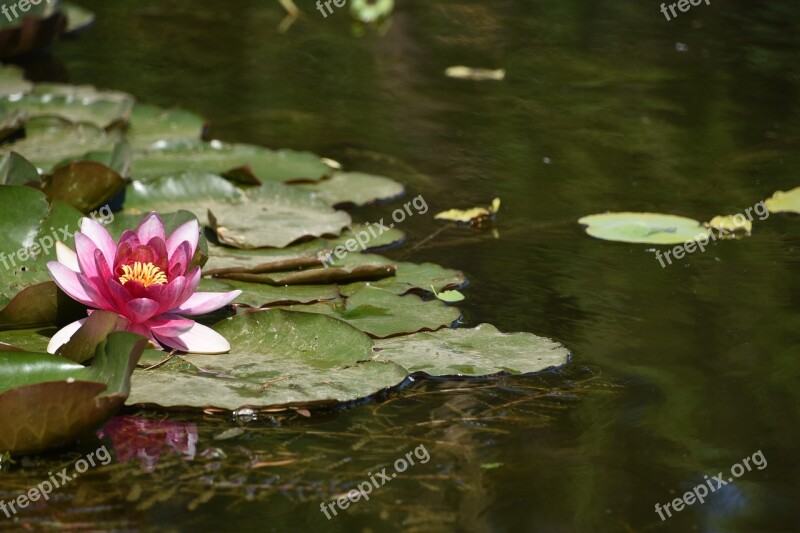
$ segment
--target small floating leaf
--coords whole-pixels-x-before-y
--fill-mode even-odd
[[[499,198],[495,198],[490,207],[477,207],[466,210],[453,209],[440,213],[435,216],[435,220],[440,220],[451,221],[462,224],[479,224],[486,220],[493,218],[499,210],[501,202]]]
[[[800,186],[787,192],[783,191],[778,191],[773,194],[773,196],[765,201],[766,206],[770,212],[783,212],[800,213]]]
[[[723,238],[735,238],[735,233],[743,233],[749,235],[752,231],[752,222],[743,215],[737,214],[738,215],[716,216],[705,225],[710,228],[720,232]]]
[[[505,69],[496,69],[474,68],[463,66],[451,66],[445,70],[446,76],[458,79],[464,79],[478,81],[501,81],[505,79],[506,73]]]

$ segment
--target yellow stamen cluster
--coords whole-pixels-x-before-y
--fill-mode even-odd
[[[159,285],[168,283],[167,275],[158,267],[151,263],[134,262],[133,265],[124,265],[121,267],[124,273],[119,279],[120,283],[123,285],[129,281],[137,281],[148,287],[155,284]]]

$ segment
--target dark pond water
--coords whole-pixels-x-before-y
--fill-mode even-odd
[[[343,8],[324,20],[310,1],[298,3],[307,16],[279,34],[284,13],[276,1],[81,0],[99,16],[94,28],[29,65],[36,79],[92,84],[130,92],[148,103],[185,106],[209,118],[212,138],[315,151],[355,169],[383,173],[408,183],[410,195],[423,194],[432,211],[485,204],[497,195],[504,201],[495,231],[447,230],[425,240],[439,228],[428,213],[403,223],[410,242],[392,255],[462,269],[471,280],[463,308],[468,325],[489,322],[506,331],[530,331],[555,338],[573,350],[573,362],[564,370],[540,376],[472,381],[423,381],[380,400],[330,413],[249,421],[202,415],[149,414],[149,439],[117,439],[117,456],[132,460],[93,470],[56,493],[46,511],[31,511],[14,524],[2,518],[0,530],[15,528],[102,531],[702,531],[794,531],[800,529],[797,424],[800,407],[800,277],[800,219],[776,214],[757,224],[751,238],[716,244],[662,269],[648,246],[605,242],[585,236],[576,219],[602,211],[657,211],[707,220],[714,215],[738,213],[778,191],[800,186],[800,3],[743,0],[703,3],[667,22],[655,2],[488,0],[401,0],[389,26],[359,32]],[[328,521],[319,507],[422,445],[431,457]],[[768,466],[754,469],[663,522],[654,510],[732,466],[760,451]],[[26,461],[2,476],[4,495],[22,491],[99,445],[86,442],[62,455]],[[444,68],[459,65],[508,69],[503,83],[447,79]],[[366,222],[388,214],[384,206],[355,213]],[[222,434],[240,426],[245,434]]]

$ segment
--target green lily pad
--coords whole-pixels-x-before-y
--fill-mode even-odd
[[[785,191],[778,191],[774,193],[772,197],[764,201],[764,203],[769,211],[774,213],[781,212],[800,213],[800,186],[787,192]]]
[[[320,199],[335,207],[348,206],[361,206],[381,200],[387,200],[397,198],[403,195],[404,187],[399,183],[389,178],[357,172],[337,173],[330,178],[310,184],[298,185],[305,189],[314,191]]]
[[[335,317],[348,323],[375,338],[383,338],[423,331],[434,331],[451,325],[461,318],[461,313],[456,307],[448,306],[438,300],[426,301],[415,295],[399,296],[389,291],[367,285],[347,298],[333,301],[301,306],[289,306],[284,309],[313,313],[319,313]]]
[[[26,287],[12,297],[10,302],[0,310],[0,330],[30,328],[38,326],[65,325],[86,316],[86,308],[59,290],[54,282],[50,281]]]
[[[130,376],[147,341],[139,336],[123,332],[112,334],[97,346],[92,367],[87,367],[53,355],[25,352],[0,352],[0,420],[3,430],[0,434],[0,450],[18,454],[35,453],[62,446],[99,427],[123,405],[130,390]]]
[[[586,231],[589,235],[599,239],[621,242],[660,244],[677,244],[695,240],[710,236],[709,231],[698,221],[689,218],[672,215],[649,213],[621,212],[623,213],[605,213],[583,217],[578,222],[587,226]]]
[[[46,262],[56,259],[54,247],[56,240],[61,240],[71,247],[73,240],[71,234],[78,230],[78,222],[83,215],[74,209],[60,202],[49,205],[46,196],[40,191],[28,187],[12,186],[0,186],[0,224],[5,229],[0,235],[0,295],[0,305],[6,305],[18,292],[27,287],[50,280],[50,275],[46,268]]]
[[[37,168],[25,158],[15,152],[11,152],[8,157],[4,158],[0,164],[0,184],[7,185],[25,185],[29,183],[34,183],[39,184],[40,178]]]
[[[410,372],[422,372],[434,376],[485,376],[503,372],[513,374],[531,373],[567,364],[570,352],[558,342],[528,333],[501,333],[491,324],[482,324],[474,328],[446,329],[430,333],[419,333],[412,335],[375,341],[376,360],[391,361],[404,367]]]
[[[130,122],[126,135],[128,141],[135,150],[159,149],[158,143],[174,139],[187,138],[201,139],[207,121],[202,117],[189,111],[178,108],[167,109],[152,105],[137,103],[133,109]]]
[[[196,171],[226,175],[244,173],[255,177],[262,182],[283,182],[299,180],[316,181],[329,174],[330,168],[322,162],[319,157],[309,152],[298,152],[290,150],[271,150],[258,146],[242,144],[228,144],[217,141],[206,142],[188,137],[187,139],[169,139],[159,143],[155,148],[139,152],[135,155],[133,178],[143,181],[189,171]]]
[[[319,238],[299,243],[280,249],[266,249],[242,250],[210,244],[209,249],[210,258],[207,267],[207,273],[219,270],[246,272],[257,272],[263,264],[302,258],[307,258],[311,260],[318,259],[321,264],[327,256],[327,252],[345,244],[349,240],[353,239],[355,234],[361,231],[365,227],[357,224],[350,230],[344,231],[340,237],[332,239],[324,238]],[[398,230],[393,229],[385,232],[369,242],[366,252],[373,248],[388,247],[404,240],[405,235]],[[388,264],[392,262],[385,260]]]
[[[7,157],[13,150],[23,156],[44,172],[50,173],[54,166],[67,160],[72,160],[90,151],[110,151],[121,140],[119,131],[107,132],[96,126],[89,124],[76,124],[59,118],[49,117],[36,117],[29,120],[26,125],[26,137],[18,141],[0,146],[0,156]]]
[[[403,295],[413,291],[431,292],[431,288],[438,292],[463,287],[467,282],[466,278],[462,272],[450,269],[431,263],[418,264],[406,262],[397,262],[395,276],[377,281],[368,282],[371,286],[387,290],[398,295]],[[366,283],[352,283],[341,287],[342,296],[350,296],[363,287]]]
[[[47,327],[43,328],[37,327],[38,328],[21,329],[17,329],[5,331],[0,331],[0,345],[4,345],[14,347],[20,351],[45,353],[52,336],[56,334],[59,328],[54,327]]]
[[[125,207],[141,212],[165,209],[171,210],[182,209],[192,211],[203,224],[210,223],[221,242],[237,248],[284,247],[298,240],[326,235],[338,235],[351,221],[347,213],[331,209],[327,204],[315,198],[312,193],[278,183],[268,183],[244,191],[223,178],[212,174],[197,172],[190,172],[175,176],[167,176],[146,182],[136,181],[129,186]],[[214,215],[210,220],[208,214]]]
[[[59,166],[46,178],[43,188],[50,201],[59,200],[72,206],[82,212],[86,213],[105,204],[123,190],[127,183],[116,171],[101,163],[93,161],[78,161]]]
[[[135,100],[130,94],[114,91],[101,91],[91,86],[78,86],[62,84],[36,84],[33,90],[22,95],[17,94],[0,99],[0,105],[12,111],[25,111],[31,118],[42,117],[59,117],[75,123],[88,123],[103,129],[128,122]]]
[[[274,286],[257,283],[251,283],[228,280],[224,281],[203,279],[199,287],[199,291],[216,292],[228,292],[234,290],[241,290],[242,294],[232,303],[241,304],[256,308],[281,305],[304,304],[322,301],[333,300],[339,297],[339,292],[336,285],[312,285]]]
[[[61,8],[67,16],[67,26],[64,33],[70,34],[79,32],[90,26],[94,23],[95,19],[94,13],[80,6],[67,2],[61,2]]]
[[[338,320],[317,314],[295,313],[278,310],[266,310],[236,316],[222,321],[212,328],[231,342],[230,354],[212,356],[194,355],[179,357],[177,362],[148,371],[137,370],[132,377],[133,389],[127,404],[202,408],[211,407],[234,410],[244,407],[263,408],[294,406],[316,407],[353,401],[400,384],[406,377],[406,372],[394,363],[368,361],[372,356],[372,340],[356,329]]]

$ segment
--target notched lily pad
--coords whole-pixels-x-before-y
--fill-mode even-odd
[[[422,372],[434,376],[483,376],[501,373],[519,374],[537,372],[553,367],[558,367],[568,363],[570,352],[563,345],[550,339],[539,337],[531,333],[502,333],[490,324],[482,324],[474,328],[445,329],[436,332],[424,333],[375,341],[376,360],[392,361],[406,368],[410,372]]]
[[[354,206],[363,206],[374,202],[394,199],[403,195],[404,187],[392,179],[358,172],[351,172],[345,173],[341,172],[335,174],[330,178],[311,184],[298,185],[307,190],[314,191],[320,199],[335,207]]]
[[[698,221],[684,217],[672,215],[649,213],[621,212],[619,213],[605,213],[583,217],[578,222],[587,226],[586,231],[590,236],[604,240],[634,243],[667,244],[677,244],[710,237],[709,230]]]

